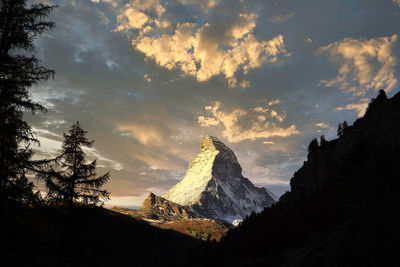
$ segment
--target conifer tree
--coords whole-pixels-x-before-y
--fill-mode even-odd
[[[42,178],[45,179],[48,191],[47,196],[48,200],[62,201],[68,203],[71,207],[75,201],[80,201],[86,204],[89,203],[97,204],[102,199],[108,199],[109,193],[105,190],[100,189],[109,180],[109,172],[96,178],[96,159],[90,163],[87,163],[85,154],[82,147],[91,147],[93,143],[86,138],[87,131],[83,131],[78,122],[70,128],[68,134],[64,133],[64,141],[62,147],[62,154],[58,161],[58,170],[52,167],[51,170],[42,174]]]
[[[319,147],[318,141],[315,137],[310,143],[308,147],[308,152],[311,152],[309,153],[317,151]]]
[[[342,122],[344,123],[339,123],[337,131],[337,135],[340,137],[344,135],[348,128],[349,127],[347,121]]]
[[[343,135],[343,127],[342,123],[339,123],[338,126],[337,132],[337,136],[340,137]]]
[[[347,121],[344,121],[342,125],[342,134],[343,136],[346,132],[349,126],[348,125]]]
[[[37,36],[54,27],[54,23],[44,20],[54,7],[40,4],[27,7],[26,0],[0,0],[0,7],[0,204],[8,200],[27,201],[34,196],[32,192],[33,184],[28,182],[26,175],[27,170],[34,168],[36,163],[31,160],[33,153],[30,147],[30,143],[37,142],[31,128],[23,119],[23,112],[28,111],[33,113],[46,109],[41,105],[34,102],[30,97],[28,89],[42,80],[46,80],[54,75],[54,71],[46,69],[34,55],[34,41]]]
[[[321,147],[325,146],[328,142],[325,138],[325,136],[323,135],[321,135],[320,140],[320,145]]]

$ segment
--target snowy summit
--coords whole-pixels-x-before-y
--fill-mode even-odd
[[[210,136],[206,136],[203,140],[200,147],[200,153],[191,159],[184,179],[167,191],[162,197],[166,199],[184,206],[188,206],[203,217],[223,220],[231,223],[237,219],[242,219],[247,215],[254,211],[259,212],[276,201],[276,197],[264,188],[255,187],[248,179],[242,176],[242,170],[233,151],[215,137]]]

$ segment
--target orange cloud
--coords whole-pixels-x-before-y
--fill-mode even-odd
[[[364,115],[367,108],[368,107],[369,99],[365,98],[364,98],[359,101],[361,102],[356,103],[352,103],[347,105],[344,107],[337,107],[336,110],[355,110],[358,112],[358,116],[361,117]]]
[[[278,125],[285,119],[285,114],[278,114],[277,110],[268,113],[268,110],[261,107],[257,107],[249,111],[247,111],[240,109],[236,109],[230,112],[225,112],[221,102],[216,101],[210,106],[206,106],[205,109],[213,115],[210,117],[198,116],[198,123],[203,127],[218,126],[225,127],[221,134],[231,142],[239,142],[245,140],[267,139],[273,137],[286,137],[301,133],[297,130],[295,125],[292,125],[287,128],[284,128]]]
[[[164,139],[162,133],[155,128],[150,126],[137,124],[125,124],[123,125],[118,125],[117,129],[119,130],[117,131],[128,133],[134,138],[142,144],[145,145],[156,145],[160,144],[164,142]]]
[[[237,70],[243,70],[245,75],[251,69],[260,67],[263,63],[281,64],[284,57],[290,56],[285,47],[283,35],[279,35],[268,41],[259,41],[252,33],[256,25],[257,14],[253,13],[239,13],[234,21],[220,33],[215,34],[217,26],[209,23],[201,25],[187,22],[178,23],[171,32],[170,22],[162,17],[165,10],[160,8],[158,19],[150,19],[149,8],[144,8],[136,1],[132,4],[127,4],[117,19],[118,25],[114,31],[127,31],[131,29],[139,29],[139,34],[131,41],[134,48],[153,60],[159,65],[168,69],[178,68],[186,75],[194,76],[200,82],[204,82],[217,75],[223,75],[227,80],[230,87],[238,86],[236,75]],[[245,79],[238,84],[244,88],[249,87],[251,83]],[[159,6],[159,1],[152,1],[154,6]],[[209,1],[210,5],[214,6],[215,1]],[[154,30],[155,26],[159,30]]]
[[[316,123],[315,126],[317,127],[326,129],[330,127],[331,126],[327,123],[321,122],[320,123]]]
[[[353,93],[355,95],[363,96],[370,89],[377,91],[384,88],[387,92],[392,90],[397,86],[398,80],[394,74],[396,63],[396,58],[393,52],[394,46],[398,38],[397,33],[391,37],[385,37],[375,38],[368,40],[358,40],[351,38],[346,38],[342,41],[333,43],[319,49],[321,53],[329,53],[331,61],[339,65],[338,75],[333,80],[322,80],[321,83],[327,87],[338,85],[344,91]]]

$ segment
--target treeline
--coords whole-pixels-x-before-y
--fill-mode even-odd
[[[378,96],[376,98],[372,98],[370,103],[368,105],[365,115],[368,116],[371,112],[371,110],[373,110],[378,106],[379,106],[387,100],[387,98],[386,94],[384,90],[379,90]],[[319,148],[323,148],[328,142],[325,138],[325,137],[326,136],[322,135],[319,142],[318,142],[317,138],[313,138],[310,143],[308,147],[308,151],[309,153],[317,151]],[[344,123],[339,123],[337,129],[337,135],[339,139],[343,137],[348,131],[350,127],[347,122],[347,121],[342,122]]]
[[[55,72],[42,66],[39,59],[35,55],[34,41],[39,36],[55,27],[54,23],[45,19],[56,6],[37,4],[28,7],[25,0],[1,0],[0,5],[0,217],[4,207],[11,204],[24,205],[30,205],[47,201],[72,205],[76,202],[91,203],[96,204],[109,197],[109,192],[100,188],[109,180],[109,172],[101,176],[96,176],[96,160],[88,163],[82,147],[91,147],[93,142],[86,138],[87,132],[83,130],[78,122],[71,126],[68,133],[64,133],[64,141],[62,145],[62,153],[53,159],[33,160],[34,152],[30,145],[40,143],[31,127],[23,118],[24,111],[33,113],[47,111],[45,107],[31,98],[29,89],[40,82],[54,77]],[[44,182],[46,186],[46,195],[43,199],[40,193],[35,189],[35,185],[29,181],[28,177],[34,177]]]

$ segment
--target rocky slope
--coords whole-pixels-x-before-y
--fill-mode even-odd
[[[231,223],[236,219],[240,219],[254,211],[259,212],[276,201],[274,196],[264,188],[257,188],[246,178],[242,177],[242,170],[233,151],[215,137],[207,136],[203,139],[200,148],[200,152],[190,160],[190,163],[184,179],[169,190],[163,196],[164,198],[189,208],[202,217],[218,219]]]
[[[151,192],[144,202],[140,210],[136,210],[116,207],[111,208],[112,211],[128,215],[137,219],[148,223],[159,228],[166,229],[171,229],[193,237],[199,239],[206,240],[204,241],[214,240],[219,241],[226,233],[231,226],[224,222],[213,219],[207,219],[202,217],[188,207],[183,206],[165,199],[154,194]]]
[[[144,201],[141,209],[137,210],[115,207],[111,208],[111,210],[131,216],[141,220],[152,222],[163,222],[183,220],[185,219],[200,218],[200,216],[196,214],[188,208],[175,203],[158,196],[150,192],[148,196]]]
[[[253,264],[275,266],[399,266],[400,262],[396,249],[400,235],[400,173],[399,157],[400,153],[400,93],[388,100],[382,90],[377,98],[373,99],[364,117],[354,122],[353,126],[346,128],[338,139],[324,142],[310,152],[304,165],[296,172],[291,180],[291,191],[282,196],[277,204],[257,215],[252,216],[243,222],[240,227],[231,230],[223,240],[219,252],[220,265],[240,264],[247,265]]]

